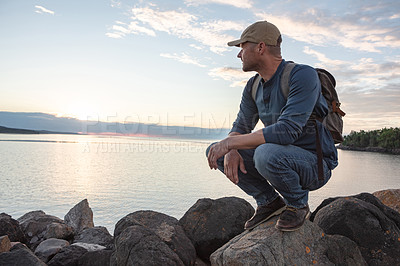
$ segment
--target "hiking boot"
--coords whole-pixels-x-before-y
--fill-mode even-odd
[[[258,206],[254,214],[245,224],[244,229],[247,230],[253,229],[253,228],[274,216],[277,215],[281,214],[285,209],[286,205],[282,198],[280,197],[279,197],[267,205],[259,206]]]
[[[281,214],[276,224],[275,228],[276,228],[282,231],[294,231],[300,228],[304,223],[310,214],[310,210],[308,204],[306,207],[298,209],[293,207],[287,207],[285,211]]]

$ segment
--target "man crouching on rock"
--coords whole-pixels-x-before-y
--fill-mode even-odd
[[[280,45],[282,40],[280,32],[276,26],[266,21],[261,21],[253,24],[244,30],[240,39],[228,43],[229,46],[237,46],[241,49],[237,57],[241,59],[243,71],[256,71],[258,74],[250,79],[244,89],[240,105],[240,109],[229,136],[221,141],[213,144],[206,150],[210,169],[219,169],[234,183],[257,201],[257,208],[253,217],[245,223],[245,229],[251,229],[274,216],[280,214],[275,228],[284,231],[293,231],[301,227],[310,213],[308,202],[309,191],[315,190],[325,185],[331,176],[331,170],[337,166],[337,152],[331,134],[320,122],[309,118],[313,112],[320,117],[326,116],[328,109],[327,103],[321,93],[321,87],[317,72],[314,68],[306,65],[295,64],[289,75],[289,92],[286,97],[283,93],[281,87],[281,75],[288,62],[282,59]],[[318,177],[318,172],[316,148],[316,134],[318,134],[323,153],[323,158],[321,167],[321,178]],[[263,122],[265,128],[252,132],[259,119]],[[256,90],[252,89],[255,79],[260,80]],[[261,79],[256,79],[259,74]]]

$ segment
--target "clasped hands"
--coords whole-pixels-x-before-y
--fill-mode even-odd
[[[224,162],[224,172],[227,177],[235,184],[239,183],[238,174],[238,167],[243,173],[247,173],[244,164],[243,160],[241,156],[236,149],[230,149],[230,145],[231,137],[228,137],[223,140],[211,146],[208,155],[208,162],[210,169],[217,169],[218,167],[217,163],[217,159],[225,155]]]

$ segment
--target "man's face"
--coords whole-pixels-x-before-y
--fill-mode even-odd
[[[241,49],[237,57],[241,59],[242,61],[242,67],[243,71],[247,72],[248,71],[256,71],[257,65],[257,44],[248,42],[246,42],[239,45]]]

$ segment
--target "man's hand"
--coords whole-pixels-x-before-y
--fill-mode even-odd
[[[229,152],[228,141],[229,137],[221,141],[211,146],[211,147],[208,154],[208,162],[210,169],[217,169],[218,167],[217,163],[217,159],[223,156],[227,153]]]
[[[234,184],[238,184],[239,180],[238,175],[238,171],[239,167],[240,169],[243,173],[247,173],[244,163],[243,159],[237,150],[231,150],[225,155],[224,160],[224,170],[225,174]]]

